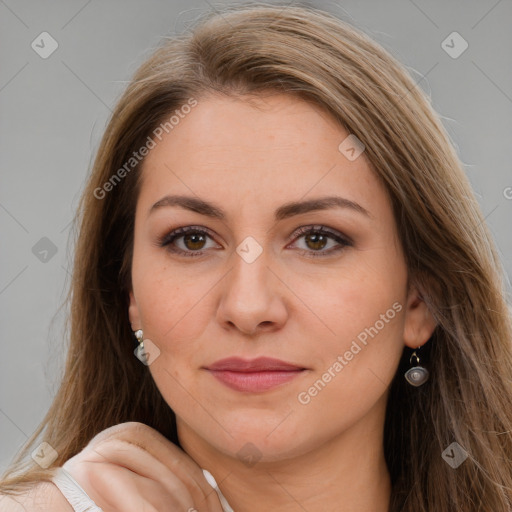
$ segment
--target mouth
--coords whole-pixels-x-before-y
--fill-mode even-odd
[[[228,387],[237,391],[254,393],[263,392],[280,386],[292,380],[307,371],[307,368],[291,363],[271,358],[263,357],[252,360],[246,360],[234,357],[217,361],[205,368],[208,371],[219,381]]]

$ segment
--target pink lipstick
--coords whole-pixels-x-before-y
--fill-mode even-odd
[[[290,381],[303,373],[307,369],[292,363],[288,363],[274,358],[262,357],[251,360],[246,360],[236,357],[232,357],[217,361],[206,368],[211,374],[221,382],[232,389],[243,392],[250,392],[254,393],[267,391]]]

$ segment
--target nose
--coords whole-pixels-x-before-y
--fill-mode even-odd
[[[219,322],[226,330],[235,328],[247,335],[255,335],[261,332],[269,332],[280,329],[286,321],[288,314],[285,294],[288,289],[276,271],[271,268],[272,264],[270,252],[265,250],[252,262],[248,262],[235,251],[232,256],[233,265],[223,281],[222,295],[217,312]]]

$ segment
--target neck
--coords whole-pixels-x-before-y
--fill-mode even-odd
[[[368,512],[388,512],[391,489],[390,477],[384,458],[382,429],[373,424],[357,425],[312,450],[294,457],[270,462],[257,461],[245,462],[219,451],[199,437],[185,425],[180,423],[178,429],[181,444],[185,450],[202,468],[206,469],[214,476],[221,491],[235,512],[257,512],[271,509],[286,512]]]

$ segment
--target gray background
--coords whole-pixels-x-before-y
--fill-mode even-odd
[[[69,284],[72,250],[69,225],[111,108],[137,66],[148,56],[161,37],[183,31],[199,13],[226,5],[202,0],[174,1],[92,0],[72,1],[0,0],[0,228],[1,232],[0,305],[2,344],[0,363],[0,472],[7,464],[42,419],[56,391],[65,355],[63,331],[64,312],[57,312]],[[512,275],[512,239],[509,226],[512,210],[512,184],[511,160],[512,124],[512,2],[508,0],[462,0],[447,2],[439,0],[343,0],[338,2],[316,1],[311,3],[332,12],[366,32],[400,60],[430,96],[458,150],[498,246],[508,276]],[[58,42],[58,49],[46,59],[41,58],[30,45],[45,30]],[[451,58],[440,44],[455,30],[470,44],[458,58]],[[39,250],[50,247],[48,241],[39,242],[45,236],[58,251],[45,254]]]

